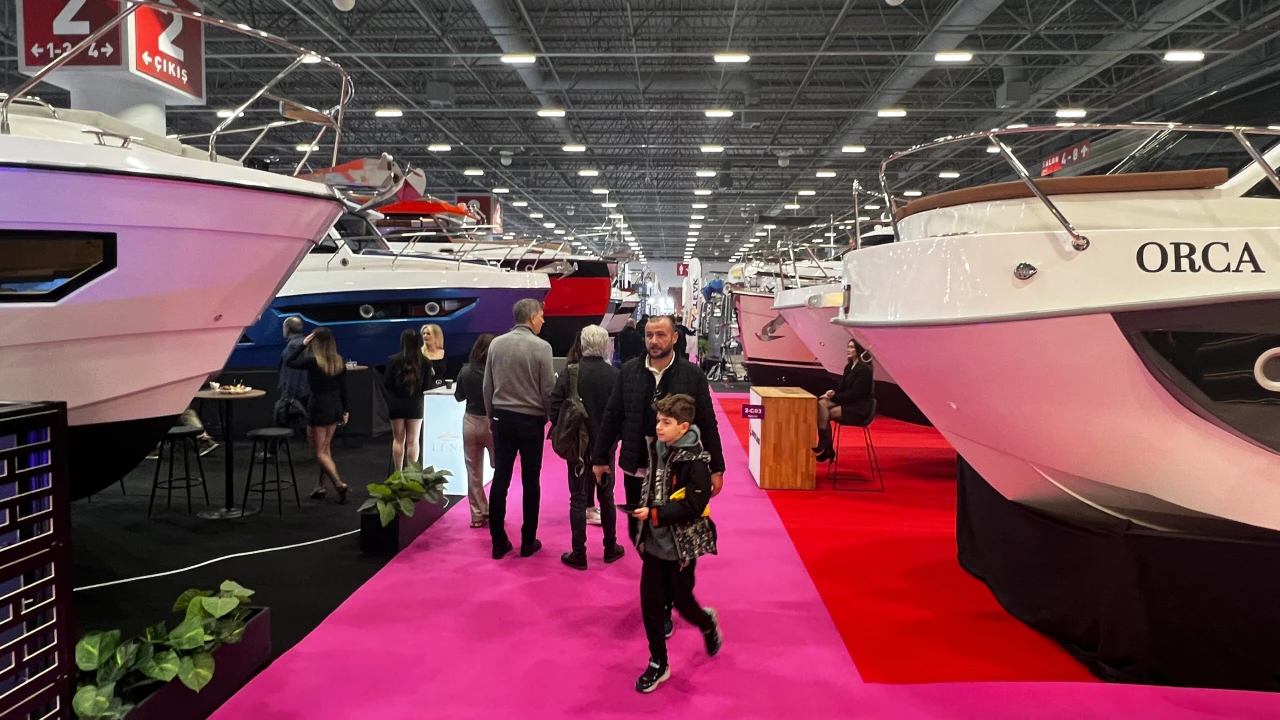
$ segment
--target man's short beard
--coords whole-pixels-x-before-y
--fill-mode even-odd
[[[666,357],[670,355],[674,352],[674,345],[665,350],[660,354],[655,355],[652,349],[647,349],[650,357],[657,359],[661,359]]]

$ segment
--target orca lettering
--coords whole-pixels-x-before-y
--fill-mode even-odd
[[[1265,273],[1248,241],[1236,254],[1228,242],[1218,241],[1210,242],[1199,248],[1192,242],[1170,242],[1167,247],[1162,243],[1151,241],[1138,246],[1135,262],[1144,273],[1158,273],[1168,270],[1174,273],[1198,273],[1203,270],[1212,273]]]

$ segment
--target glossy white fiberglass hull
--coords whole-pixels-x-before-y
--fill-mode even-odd
[[[1219,518],[1280,530],[1280,455],[1203,416],[1173,394],[1135,351],[1135,340],[1117,324],[1134,313],[1280,298],[1280,238],[1274,200],[1241,198],[1228,184],[1221,189],[1054,197],[1055,203],[1092,242],[1087,251],[1076,251],[1044,206],[1034,199],[978,203],[921,212],[900,222],[901,242],[847,254],[844,269],[850,295],[837,321],[851,329],[968,462],[1006,498],[1067,515],[1100,511],[1158,529],[1203,529]],[[1036,268],[1025,281],[1013,274],[1020,262]]]
[[[847,342],[852,336],[848,329],[833,322],[838,313],[843,296],[843,289],[840,283],[789,289],[778,293],[774,299],[773,309],[780,313],[798,337],[829,373],[841,376],[847,363]]]

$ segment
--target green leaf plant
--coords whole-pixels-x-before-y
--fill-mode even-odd
[[[437,470],[432,466],[423,467],[418,463],[410,463],[401,471],[396,471],[384,483],[368,485],[369,498],[358,509],[359,513],[378,514],[382,526],[386,527],[400,514],[413,517],[416,502],[424,500],[432,504],[439,504],[443,498],[443,489],[452,473],[447,470]]]
[[[73,698],[73,710],[78,718],[98,720],[123,720],[142,698],[154,690],[150,685],[178,680],[193,691],[199,692],[210,682],[216,669],[212,651],[223,643],[234,644],[242,639],[251,611],[248,605],[254,592],[228,579],[215,591],[192,588],[181,594],[174,603],[173,612],[183,614],[183,620],[170,630],[163,621],[149,627],[136,637],[124,641],[119,630],[86,633],[75,646],[75,661],[80,671],[78,688]]]

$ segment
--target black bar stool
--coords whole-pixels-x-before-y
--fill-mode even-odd
[[[870,416],[865,423],[847,423],[851,427],[861,427],[863,434],[865,451],[867,456],[870,475],[869,480],[856,482],[869,482],[872,486],[865,490],[856,490],[866,492],[884,492],[884,483],[876,451],[870,430],[870,425],[876,414],[876,402],[873,397]],[[838,481],[840,454],[840,444],[841,428],[845,425],[838,420],[832,420],[832,439],[835,456],[828,462],[827,475],[832,481],[832,488],[838,490]]]
[[[189,515],[193,513],[191,488],[197,486],[202,487],[208,507],[209,498],[203,474],[198,438],[205,432],[199,427],[177,426],[169,429],[166,436],[161,443],[148,508],[148,517],[151,515],[157,490],[162,487],[167,490],[166,507],[171,509],[172,489],[181,488],[186,490]],[[174,460],[180,446],[184,463],[184,477],[174,477]],[[160,473],[166,447],[169,452],[168,478],[161,480]],[[195,456],[199,476],[191,476],[188,443]]]
[[[301,507],[300,498],[296,482],[296,476],[289,441],[293,435],[293,430],[286,428],[271,427],[252,430],[246,435],[252,442],[251,457],[242,506],[247,507],[249,492],[259,492],[264,506],[267,493],[270,489],[276,490],[279,516],[283,518],[283,487],[287,485],[293,488],[296,504]],[[291,481],[281,481],[279,455],[281,448],[286,452],[291,476]],[[259,444],[263,453],[261,479],[257,484],[253,482],[254,463],[257,459]],[[273,453],[276,479],[268,481],[267,476],[267,453]]]

